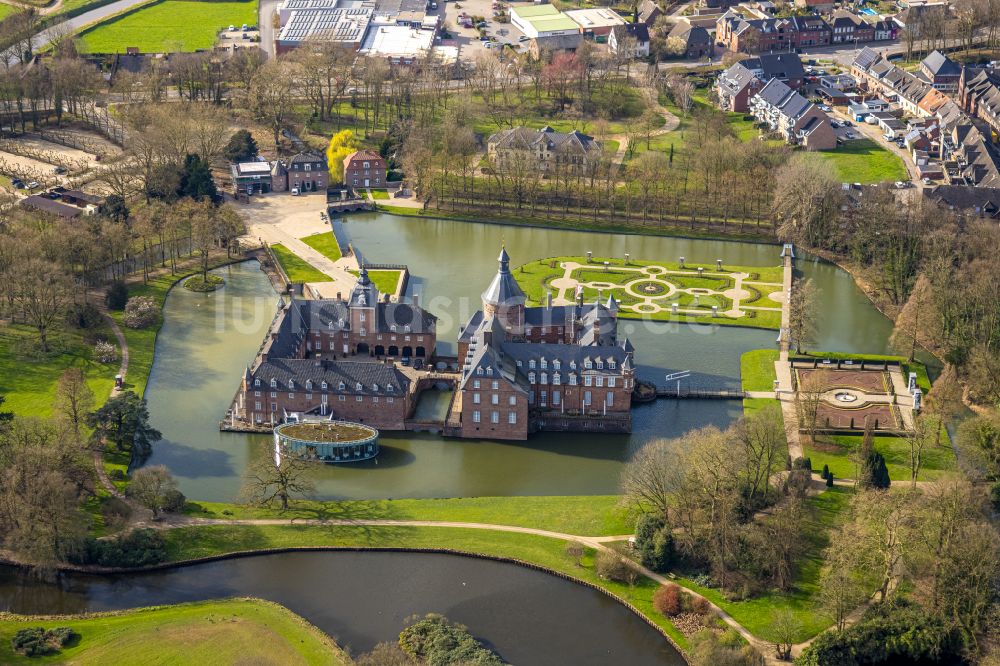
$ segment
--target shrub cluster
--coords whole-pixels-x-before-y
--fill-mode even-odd
[[[152,297],[144,296],[137,296],[129,299],[125,307],[124,316],[124,322],[127,327],[135,329],[140,329],[147,328],[155,324],[159,321],[160,311],[156,303]]]
[[[11,644],[14,651],[25,656],[31,657],[51,654],[66,645],[75,635],[69,627],[59,627],[51,629],[45,629],[41,627],[32,627],[18,630],[12,639]]]
[[[405,653],[422,664],[436,665],[461,664],[465,666],[501,666],[505,663],[496,654],[479,643],[471,634],[465,626],[451,622],[443,616],[436,614],[429,614],[404,629],[399,636],[399,645]]]
[[[97,361],[101,363],[112,363],[118,361],[118,351],[116,345],[104,340],[99,340],[94,347],[94,356]]]
[[[167,555],[165,541],[158,531],[150,529],[137,529],[113,539],[98,539],[89,537],[77,555],[70,559],[78,564],[112,567],[139,567],[153,565],[164,561]]]
[[[105,297],[105,302],[108,308],[112,310],[120,311],[124,309],[128,300],[128,290],[126,284],[119,280],[112,283],[107,290]]]
[[[656,572],[663,572],[669,569],[673,562],[674,556],[674,546],[671,528],[662,517],[653,515],[643,515],[637,522],[636,526],[635,547],[640,557],[641,564]]]

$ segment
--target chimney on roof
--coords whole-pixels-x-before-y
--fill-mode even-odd
[[[315,356],[314,366],[316,367],[320,367],[322,365],[321,360],[322,362],[322,358],[321,354],[317,353]]]
[[[342,300],[342,292],[338,291],[336,295],[337,300]]]

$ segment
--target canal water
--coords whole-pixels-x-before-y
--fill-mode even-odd
[[[71,614],[240,596],[253,596],[278,602],[304,617],[355,654],[369,650],[378,642],[395,641],[407,617],[435,612],[468,626],[471,632],[509,662],[520,666],[562,664],[587,665],[627,664],[631,666],[677,666],[685,662],[660,634],[623,606],[598,591],[518,565],[441,554],[374,552],[313,552],[254,556],[153,572],[108,576],[64,574],[56,584],[42,582],[23,570],[0,565],[0,610],[29,614]]]
[[[386,434],[380,439],[381,455],[373,462],[316,468],[318,498],[376,498],[591,494],[616,493],[621,466],[637,450],[652,439],[676,436],[706,424],[726,425],[741,414],[741,404],[733,401],[662,400],[635,408],[632,435],[541,433],[524,442],[445,439],[429,434]],[[205,295],[175,288],[168,297],[147,392],[152,423],[164,433],[147,464],[166,464],[179,479],[182,492],[194,499],[229,502],[236,496],[247,460],[267,447],[270,437],[219,432],[218,425],[232,399],[245,366],[252,361],[279,300],[255,261],[216,270],[228,282],[223,290]],[[769,266],[779,264],[779,246],[736,242],[580,232],[402,217],[384,214],[366,214],[349,217],[345,228],[368,262],[406,263],[412,272],[408,292],[439,317],[439,352],[453,355],[459,326],[479,305],[479,295],[494,275],[499,247],[504,243],[515,265],[550,256],[586,254],[670,261],[682,256],[692,262]],[[692,387],[738,387],[740,354],[751,349],[774,347],[776,331],[622,320],[619,328],[635,345],[639,377],[662,383],[665,373],[690,369]],[[892,324],[872,306],[847,273],[826,262],[802,256],[796,266],[820,288],[825,309],[817,348],[835,351],[884,354]]]

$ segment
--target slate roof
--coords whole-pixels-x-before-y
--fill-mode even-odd
[[[962,70],[961,66],[936,49],[921,62],[921,66],[927,69],[933,76],[956,76],[960,74]]]
[[[70,219],[80,216],[82,213],[82,209],[76,207],[67,205],[40,195],[31,195],[20,201],[21,207],[37,210],[49,214],[58,216],[63,218]]]
[[[556,132],[550,126],[537,130],[521,126],[500,131],[490,136],[488,142],[499,148],[526,148],[533,149],[544,143],[552,151],[587,153],[591,151],[600,149],[600,144],[591,137],[575,130],[567,133]]]
[[[978,187],[966,185],[941,185],[931,188],[924,188],[923,193],[924,197],[950,209],[966,212],[971,212],[984,217],[996,218],[1000,213],[1000,188],[992,187]]]
[[[655,21],[655,18],[663,13],[654,0],[643,0],[639,8],[639,20],[644,23],[649,23],[652,16]]]
[[[874,64],[882,59],[882,56],[875,50],[869,47],[864,47],[855,58],[852,65],[862,70],[866,70]]]
[[[507,306],[522,305],[526,302],[526,296],[511,273],[509,267],[510,258],[503,247],[498,258],[499,267],[497,273],[486,290],[482,294],[483,302],[493,305],[503,305]]]
[[[718,80],[718,85],[731,95],[735,96],[756,80],[755,74],[741,62],[738,62],[722,72]]]
[[[650,41],[648,26],[644,23],[631,23],[623,25],[617,25],[612,28],[616,41],[620,44],[624,40],[629,37],[635,39],[638,44],[642,45]]]
[[[783,115],[793,119],[799,118],[813,105],[806,98],[799,94],[777,79],[772,79],[756,96]]]
[[[289,392],[322,391],[322,382],[327,382],[327,392],[336,393],[395,396],[404,396],[410,383],[406,376],[396,368],[381,363],[360,361],[336,360],[325,360],[318,362],[311,359],[269,359],[255,370],[251,370],[252,387],[257,390],[275,390]],[[312,381],[312,389],[307,388],[307,381]],[[270,385],[273,378],[277,384],[275,388]],[[256,386],[256,379],[260,379],[261,386]]]
[[[310,164],[319,162],[325,164],[325,157],[317,153],[309,152],[300,152],[288,160],[289,165],[310,163]]]
[[[762,54],[749,60],[756,61],[761,72],[761,79],[767,81],[774,78],[785,80],[794,79],[802,79],[805,75],[805,70],[798,55],[794,53],[773,53],[771,54]],[[748,65],[751,69],[755,68]]]
[[[687,47],[696,44],[711,44],[712,40],[707,30],[703,27],[692,26],[688,21],[680,21],[673,27],[668,35],[669,38],[675,38],[683,40]]]
[[[960,165],[960,173],[968,184],[980,187],[1000,187],[1000,154],[995,146],[983,136],[977,128],[971,127],[964,135],[960,145],[956,145],[956,154],[961,158]]]

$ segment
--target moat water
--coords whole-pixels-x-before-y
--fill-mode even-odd
[[[240,596],[258,597],[281,603],[327,633],[354,654],[371,649],[378,642],[395,641],[408,616],[436,612],[468,626],[471,632],[509,662],[520,666],[568,664],[590,666],[613,664],[674,666],[685,662],[662,636],[618,602],[590,588],[517,565],[440,554],[372,552],[315,552],[255,556],[160,571],[113,576],[65,574],[55,584],[40,581],[25,571],[0,565],[0,610],[29,614],[71,614]]]
[[[384,434],[377,461],[318,468],[318,498],[375,498],[593,494],[616,493],[621,466],[637,450],[652,439],[677,436],[693,428],[711,424],[724,426],[742,413],[739,401],[662,400],[635,408],[632,435],[541,433],[524,442],[446,439],[426,434]],[[147,464],[166,464],[179,479],[183,492],[193,499],[230,502],[236,496],[247,459],[269,445],[270,437],[219,432],[218,425],[232,399],[245,366],[253,359],[279,299],[255,261],[216,270],[228,282],[223,290],[206,295],[175,288],[168,297],[147,392],[152,423],[164,433]],[[515,265],[544,257],[566,255],[623,256],[627,251],[635,259],[676,260],[680,255],[693,262],[759,266],[778,265],[780,246],[762,244],[564,231],[370,214],[349,217],[345,228],[368,262],[406,263],[412,274],[407,293],[420,293],[421,304],[439,316],[439,353],[454,354],[459,325],[479,306],[479,295],[495,273],[498,248],[504,242]],[[622,320],[620,330],[634,342],[639,376],[662,384],[665,373],[690,369],[692,387],[739,387],[739,358],[744,351],[775,346],[776,331]],[[825,309],[817,349],[875,354],[887,352],[891,323],[872,306],[847,273],[826,262],[802,256],[796,266],[820,288]]]

